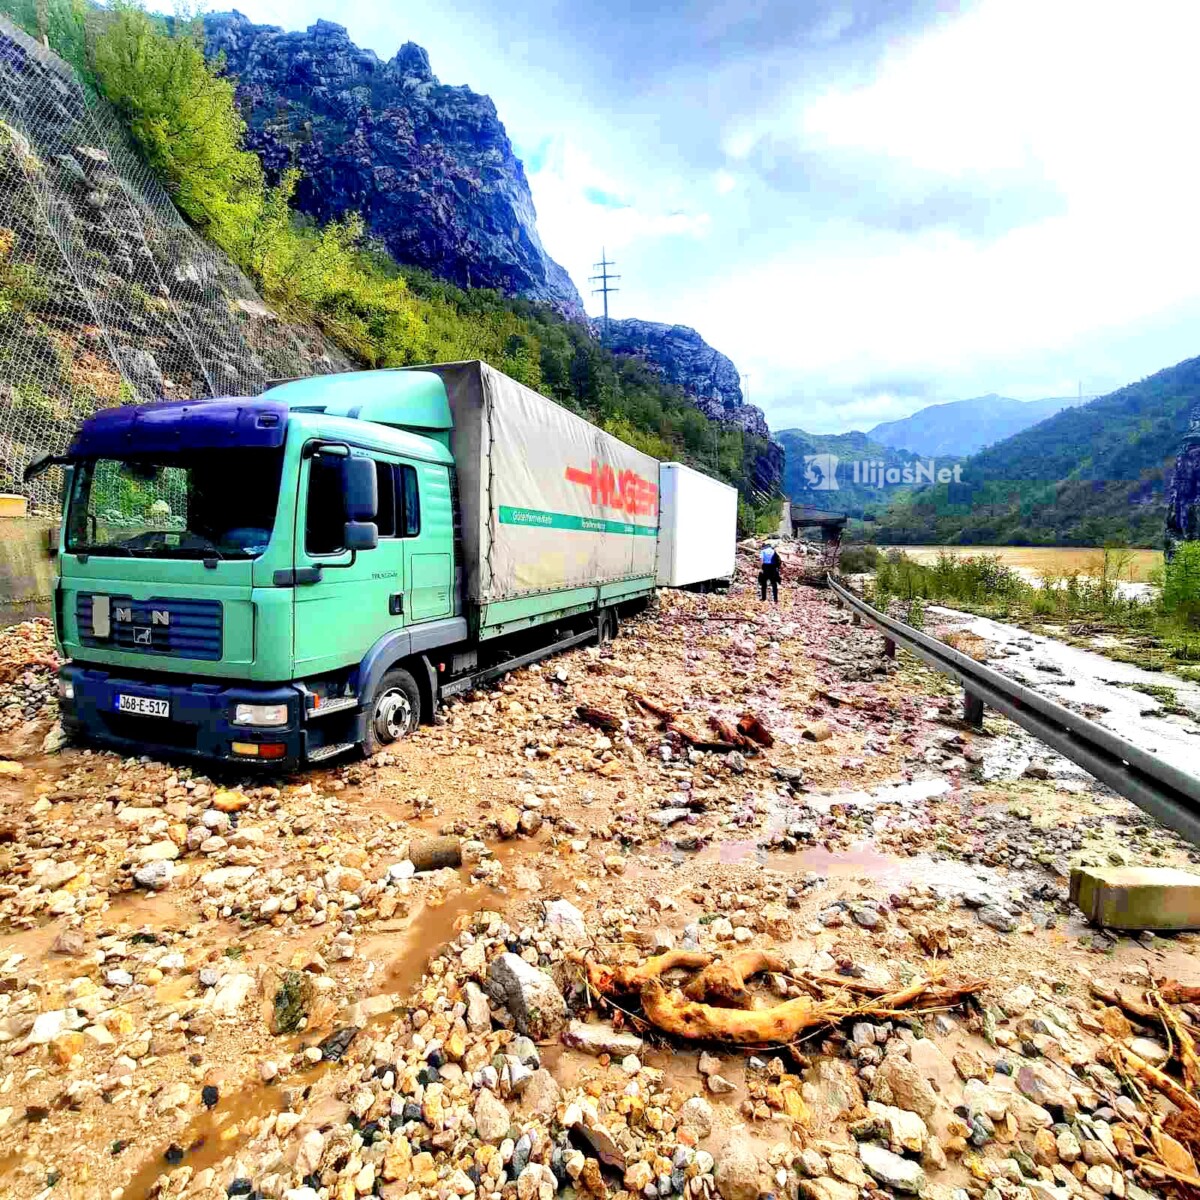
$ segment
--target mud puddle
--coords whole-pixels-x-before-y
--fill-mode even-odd
[[[234,1158],[263,1127],[265,1122],[291,1107],[297,1107],[296,1090],[302,1089],[301,1102],[308,1100],[313,1087],[334,1064],[327,1060],[268,1084],[253,1081],[219,1098],[214,1107],[197,1115],[173,1141],[170,1153],[182,1152],[174,1163],[161,1150],[139,1168],[123,1193],[125,1200],[138,1200],[150,1194],[158,1177],[186,1164],[196,1173]],[[361,943],[357,956],[375,964],[386,958],[386,965],[369,973],[369,985],[354,1003],[379,995],[391,995],[402,1001],[417,987],[430,961],[460,931],[462,917],[489,908],[500,909],[508,898],[489,886],[470,883],[465,869],[459,874],[463,886],[454,887],[439,897],[426,899],[399,929],[375,931]],[[319,1032],[315,1030],[279,1039],[274,1045],[282,1058],[319,1041]],[[367,1029],[396,1017],[395,1007],[368,1015],[359,1029]],[[331,1024],[334,1029],[340,1026],[353,1004],[340,1012]]]

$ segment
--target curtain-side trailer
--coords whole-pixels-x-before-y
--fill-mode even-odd
[[[646,601],[660,577],[660,480],[673,489],[678,474],[559,406],[480,362],[315,377],[280,385],[258,397],[163,403],[101,411],[82,425],[66,455],[40,460],[29,473],[58,462],[67,469],[55,604],[56,632],[65,661],[60,677],[61,712],[68,729],[126,749],[174,751],[246,764],[299,765],[362,746],[369,753],[405,735],[444,698],[559,649],[615,633],[618,612]],[[700,526],[684,522],[677,531],[685,563]],[[699,486],[689,472],[680,492]]]

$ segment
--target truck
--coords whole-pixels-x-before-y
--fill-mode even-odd
[[[82,423],[65,454],[44,456],[25,470],[28,479],[56,464],[64,468],[64,502],[53,603],[62,726],[68,733],[131,752],[175,753],[238,765],[293,769],[358,749],[369,755],[404,738],[446,700],[525,664],[584,642],[611,640],[622,617],[647,603],[660,579],[679,587],[714,560],[681,559],[660,573],[661,548],[720,536],[732,560],[735,528],[673,529],[712,516],[659,502],[667,467],[480,361],[316,376],[279,384],[258,396],[163,402],[101,410]]]

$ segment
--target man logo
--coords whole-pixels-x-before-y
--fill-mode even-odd
[[[155,609],[150,612],[150,626],[160,626],[170,627],[170,610],[159,610]],[[120,607],[115,609],[113,615],[115,620],[122,623],[134,623],[134,615],[131,607]]]
[[[838,456],[824,453],[804,456],[804,470],[806,486],[811,490],[822,491],[839,490],[837,475]]]

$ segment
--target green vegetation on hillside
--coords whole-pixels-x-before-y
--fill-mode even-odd
[[[880,518],[875,535],[882,544],[1101,545],[1114,542],[1153,547],[1163,545],[1164,493],[1171,464],[1187,426],[1190,410],[1200,397],[1200,359],[1189,360],[1079,407],[1069,409],[964,461],[961,483],[930,487],[898,498]]]
[[[755,465],[767,450],[765,440],[707,420],[679,390],[637,360],[611,355],[583,329],[542,306],[484,289],[461,289],[395,262],[367,236],[357,216],[319,226],[298,215],[289,204],[298,176],[290,171],[276,188],[267,186],[258,157],[241,147],[245,128],[235,102],[235,83],[204,58],[202,24],[197,20],[165,20],[126,3],[89,11],[80,0],[0,0],[0,9],[37,38],[43,36],[119,112],[138,147],[188,221],[229,255],[253,280],[264,297],[283,317],[317,324],[335,343],[369,367],[481,358],[657,458],[687,461],[740,487],[742,532],[775,526],[778,503],[754,488]]]
[[[885,470],[912,471],[917,460],[926,463],[930,459],[907,450],[885,446],[859,431],[833,435],[811,434],[799,428],[780,431],[776,437],[786,450],[784,490],[794,503],[809,504],[848,514],[852,517],[868,522],[868,528],[896,497],[911,493],[915,485],[901,482],[882,486],[854,481],[852,464],[858,462],[882,463]],[[805,457],[819,454],[836,456],[839,460],[836,473],[838,487],[832,491],[810,487],[806,472]],[[936,457],[936,468],[951,468],[962,460],[948,456]]]
[[[1163,568],[1160,592],[1155,596],[1132,595],[1118,583],[1127,572],[1130,554],[1117,547],[1100,551],[1094,573],[1073,572],[1044,576],[1039,584],[1030,582],[998,556],[941,553],[934,564],[919,563],[897,549],[876,557],[873,576],[864,589],[870,602],[885,610],[894,599],[921,610],[926,603],[943,604],[1029,627],[1151,670],[1172,670],[1186,678],[1200,680],[1200,542],[1183,543]],[[1108,635],[1101,643],[1094,640],[1098,634]]]

